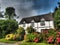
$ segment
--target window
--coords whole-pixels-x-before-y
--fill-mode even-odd
[[[25,20],[23,23],[23,27],[25,27]]]
[[[43,17],[41,20],[41,26],[44,26],[45,24],[45,19]]]
[[[25,27],[25,23],[24,22],[23,27]]]
[[[31,26],[34,27],[34,20],[31,21]]]
[[[31,26],[34,27],[34,22],[33,23],[32,21]]]

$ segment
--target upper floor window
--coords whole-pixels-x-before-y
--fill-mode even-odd
[[[41,26],[44,26],[45,24],[45,19],[43,17],[41,20]]]
[[[23,27],[25,27],[25,20],[23,23]]]
[[[34,20],[31,21],[31,26],[34,27]]]

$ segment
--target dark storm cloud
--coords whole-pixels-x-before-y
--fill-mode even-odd
[[[37,15],[44,13],[47,13],[51,11],[52,9],[52,12],[57,5],[58,0],[0,0],[0,3],[3,11],[6,7],[10,7],[10,6],[15,8],[16,10],[16,14],[20,16],[20,20],[22,17],[25,17]]]
[[[20,17],[20,18],[29,16],[36,15],[37,15],[37,12],[32,8],[34,4],[32,0],[2,0],[1,4],[2,2],[1,6],[2,4],[2,8],[4,8],[5,10],[5,8],[10,6],[15,8],[16,10],[17,15],[21,16]]]

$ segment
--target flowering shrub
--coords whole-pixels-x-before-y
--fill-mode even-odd
[[[39,42],[39,38],[37,36],[34,40],[34,42],[37,42],[35,43]]]
[[[52,43],[54,39],[53,40],[53,36],[51,36],[49,37],[47,42],[50,43]]]
[[[26,41],[30,41],[33,42],[33,41],[36,37],[37,36],[32,33],[30,33],[26,35]]]
[[[8,40],[14,40],[15,39],[15,35],[13,34],[10,34],[6,35],[5,39]]]
[[[57,37],[56,40],[57,43],[60,43],[60,37]]]

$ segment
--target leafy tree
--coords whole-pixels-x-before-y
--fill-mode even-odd
[[[14,20],[0,20],[0,38],[2,35],[2,37],[6,35],[6,34],[15,33],[15,32],[18,28],[18,23]]]
[[[3,17],[2,12],[0,12],[0,17]]]
[[[55,26],[57,29],[60,29],[60,8],[58,8],[55,12],[54,16],[54,20]]]
[[[7,7],[5,11],[5,17],[9,19],[13,19],[14,17],[15,16],[16,16],[15,12],[15,8],[11,7]]]

